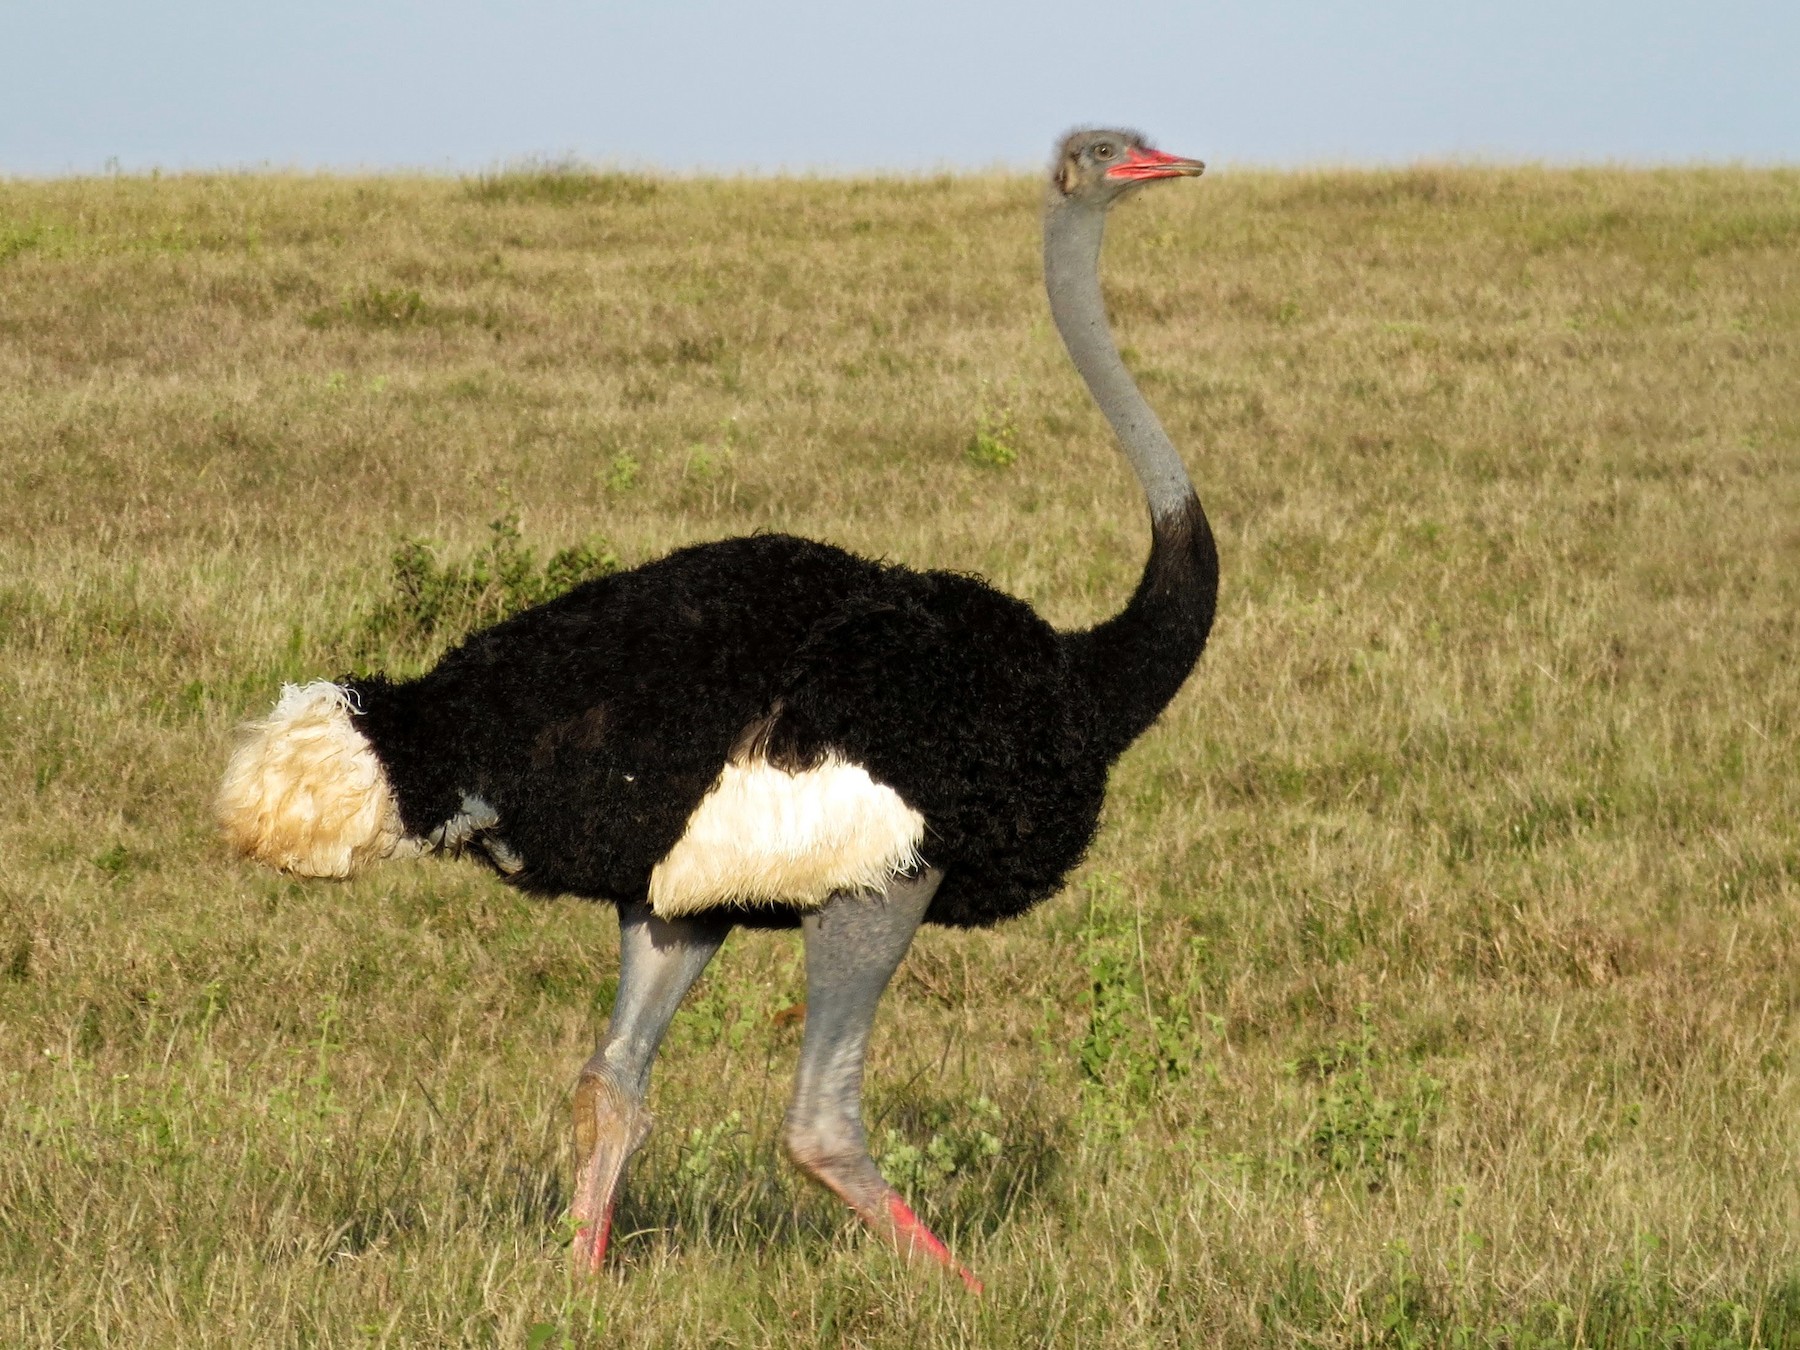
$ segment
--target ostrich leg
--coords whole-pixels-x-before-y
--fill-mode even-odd
[[[605,1256],[617,1194],[627,1160],[647,1136],[653,1119],[643,1105],[656,1051],[684,995],[717,951],[732,926],[726,921],[702,917],[662,920],[642,903],[620,909],[620,965],[617,996],[606,1035],[580,1074],[574,1105],[576,1179],[572,1211],[576,1226],[572,1256],[579,1270],[597,1273]]]
[[[807,1014],[795,1091],[786,1119],[786,1144],[796,1162],[850,1205],[867,1226],[911,1261],[931,1260],[951,1269],[977,1294],[982,1287],[882,1177],[868,1151],[861,1111],[861,1090],[865,1056],[877,1003],[906,951],[943,874],[929,870],[917,877],[896,879],[884,893],[841,893],[803,920],[807,977]]]

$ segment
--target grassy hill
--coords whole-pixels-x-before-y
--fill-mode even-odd
[[[887,999],[871,1059],[871,1128],[885,1167],[989,1285],[985,1301],[895,1264],[781,1162],[776,1137],[797,1039],[800,951],[791,935],[737,934],[674,1027],[652,1097],[660,1124],[629,1181],[614,1269],[592,1289],[570,1285],[563,1257],[569,1091],[611,1004],[615,934],[606,908],[520,899],[465,862],[395,863],[354,885],[298,884],[235,865],[213,839],[206,803],[236,722],[267,707],[282,680],[424,663],[464,624],[539,584],[558,549],[638,562],[690,541],[767,528],[814,534],[876,556],[980,572],[1072,626],[1122,605],[1148,542],[1137,493],[1050,329],[1038,279],[1036,183],[1008,177],[841,181],[660,180],[543,170],[466,180],[249,176],[0,183],[0,1342],[19,1346],[708,1345],[1800,1346],[1800,171],[1429,169],[1385,173],[1229,174],[1154,193],[1115,217],[1105,271],[1125,355],[1187,457],[1218,529],[1226,574],[1216,639],[1190,687],[1116,772],[1104,834],[1066,895],[993,933],[923,933]],[[421,575],[451,600],[422,610]]]

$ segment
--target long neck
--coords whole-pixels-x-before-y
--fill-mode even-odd
[[[1064,636],[1073,665],[1095,699],[1100,739],[1109,759],[1120,753],[1153,721],[1180,688],[1204,648],[1215,614],[1219,564],[1211,529],[1179,455],[1121,360],[1106,318],[1098,271],[1105,211],[1073,200],[1053,200],[1046,213],[1044,241],[1045,280],[1054,320],[1072,360],[1112,428],[1144,492],[1151,519],[1153,546],[1137,589],[1124,611],[1094,628]]]

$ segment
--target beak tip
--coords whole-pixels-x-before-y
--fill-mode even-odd
[[[1125,180],[1148,181],[1171,178],[1198,177],[1204,173],[1206,166],[1203,161],[1173,155],[1151,149],[1141,149],[1131,153],[1130,157],[1106,171],[1107,177]]]

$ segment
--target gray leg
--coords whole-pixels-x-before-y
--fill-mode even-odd
[[[606,1035],[580,1075],[575,1100],[576,1183],[572,1210],[576,1226],[573,1257],[579,1269],[597,1272],[605,1255],[615,1200],[627,1160],[646,1138],[653,1119],[643,1106],[655,1053],[683,997],[720,947],[732,924],[704,916],[671,920],[658,919],[644,903],[621,909],[620,966],[617,996]]]
[[[917,877],[896,879],[884,893],[841,893],[803,920],[807,976],[807,1016],[795,1091],[786,1119],[786,1146],[798,1164],[847,1202],[874,1232],[911,1260],[929,1259],[955,1271],[977,1293],[981,1288],[881,1175],[869,1153],[860,1109],[864,1061],[877,1003],[900,962],[943,875],[931,870]]]

